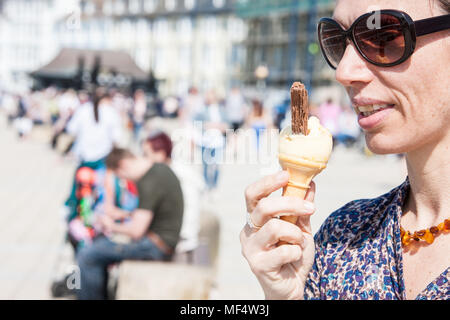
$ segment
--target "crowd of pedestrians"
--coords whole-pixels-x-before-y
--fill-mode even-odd
[[[130,92],[100,87],[92,91],[81,90],[49,88],[40,91],[26,92],[20,95],[1,93],[2,107],[8,116],[9,121],[20,137],[26,138],[32,130],[33,126],[47,124],[52,127],[51,147],[57,149],[62,135],[71,137],[71,142],[63,146],[63,155],[74,155],[80,163],[97,161],[105,158],[114,146],[129,146],[132,141],[139,145],[146,133],[146,121],[153,117],[175,118],[179,123],[179,128],[189,128],[192,132],[192,145],[201,152],[205,190],[213,194],[220,182],[220,165],[224,160],[226,153],[231,151],[236,157],[239,147],[238,134],[240,129],[247,130],[253,137],[254,151],[259,152],[262,138],[271,129],[280,130],[290,122],[290,102],[287,98],[272,106],[267,106],[264,101],[242,91],[237,85],[222,96],[212,89],[202,91],[193,85],[184,95],[170,95],[162,99],[147,95],[145,91],[141,89]],[[362,133],[358,125],[356,113],[348,106],[343,106],[328,99],[321,104],[317,105],[312,104],[310,110],[333,135],[334,146],[357,147],[363,150],[361,141]]]

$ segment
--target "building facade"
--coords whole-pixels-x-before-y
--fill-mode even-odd
[[[29,84],[27,75],[48,62],[63,48],[106,50],[119,50],[127,52],[145,72],[151,72],[159,80],[159,91],[164,95],[185,93],[190,86],[195,85],[202,90],[213,88],[224,94],[230,86],[237,84],[248,87],[254,87],[258,80],[256,69],[268,71],[263,80],[268,87],[284,90],[292,81],[301,80],[315,89],[320,87],[334,85],[334,73],[326,64],[319,51],[315,30],[318,17],[331,15],[334,4],[332,0],[0,0],[0,86],[6,87]]]
[[[29,86],[29,80],[28,73],[49,61],[57,52],[58,46],[54,39],[53,27],[55,22],[63,15],[67,13],[67,9],[76,4],[71,0],[64,1],[46,0],[0,0],[0,86],[12,90],[22,90]]]
[[[234,71],[233,66],[238,62],[233,50],[233,44],[242,42],[246,35],[246,27],[242,20],[233,14],[233,0],[84,0],[79,2],[79,11],[72,16],[61,20],[55,27],[57,42],[60,47],[69,47],[91,49],[123,50],[130,54],[141,68],[148,72],[152,71],[159,83],[159,89],[162,94],[177,94],[185,92],[192,84],[202,89],[213,88],[223,92],[230,84],[230,79]]]
[[[235,4],[235,12],[237,16],[244,20],[248,30],[247,36],[236,49],[243,58],[240,62],[239,71],[235,76],[241,79],[246,85],[251,86],[256,84],[255,70],[262,65],[269,69],[265,81],[267,86],[271,88],[279,88],[284,90],[294,81],[301,81],[307,84],[309,90],[314,89],[319,95],[318,100],[322,100],[321,88],[325,88],[328,93],[335,91],[331,96],[337,100],[341,100],[342,93],[334,79],[334,70],[329,68],[322,56],[317,41],[317,23],[319,18],[323,16],[331,16],[334,6],[334,1],[330,0],[237,0]]]

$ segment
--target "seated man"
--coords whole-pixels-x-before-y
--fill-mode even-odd
[[[203,177],[190,165],[188,160],[177,157],[178,161],[172,161],[172,142],[170,137],[166,133],[156,130],[151,132],[147,138],[142,144],[143,155],[148,158],[150,162],[160,162],[170,166],[180,181],[181,186],[184,197],[184,210],[182,227],[180,233],[180,240],[176,248],[176,253],[188,253],[188,260],[192,258],[193,251],[198,247],[199,242],[201,203],[201,192],[204,188],[204,184]]]
[[[119,177],[135,181],[138,189],[139,197],[139,207],[131,213],[112,207],[105,208],[105,213],[100,219],[100,223],[103,229],[104,235],[96,238],[92,244],[81,249],[76,256],[80,270],[81,287],[78,293],[78,299],[106,299],[107,271],[108,265],[125,260],[170,260],[178,241],[183,218],[183,197],[179,181],[170,168],[166,164],[152,162],[147,158],[135,156],[126,149],[114,149],[106,160],[107,167],[113,170]],[[118,234],[130,241],[114,241]]]

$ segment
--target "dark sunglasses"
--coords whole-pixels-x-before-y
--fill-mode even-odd
[[[318,25],[318,36],[321,49],[324,56],[329,65],[334,69],[336,69],[345,52],[347,44],[347,38],[351,40],[363,58],[376,66],[387,67],[398,65],[407,60],[413,53],[415,49],[417,37],[448,29],[450,28],[450,14],[416,21],[413,21],[409,15],[401,11],[393,10],[381,10],[365,14],[356,19],[349,29],[345,30],[334,20],[330,18],[321,18]]]

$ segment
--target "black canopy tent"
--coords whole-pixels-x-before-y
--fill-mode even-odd
[[[69,48],[63,48],[52,61],[33,72],[29,75],[36,81],[35,87],[40,88],[52,85],[65,88],[71,87],[80,89],[91,83],[95,83],[106,86],[127,87],[134,89],[138,87],[151,91],[155,89],[154,79],[151,72],[148,74],[138,67],[130,55],[123,51],[101,50],[93,50]]]

